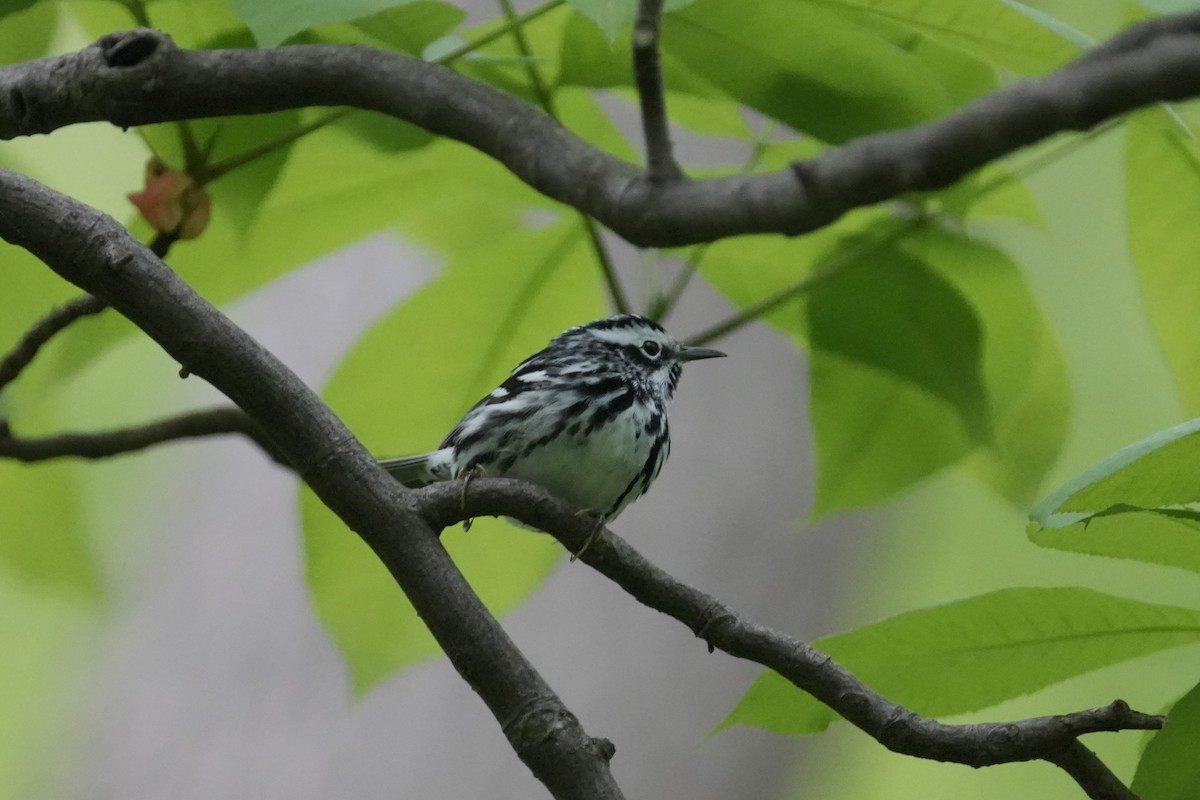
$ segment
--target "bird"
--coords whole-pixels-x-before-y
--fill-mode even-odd
[[[619,314],[567,329],[517,366],[502,383],[470,408],[434,451],[418,455],[380,460],[381,466],[404,485],[415,488],[435,482],[480,476],[519,478],[536,484],[607,524],[648,490],[671,452],[667,409],[676,391],[685,362],[726,356],[719,350],[681,344],[656,321],[636,314]]]

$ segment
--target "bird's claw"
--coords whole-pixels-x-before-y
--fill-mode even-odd
[[[579,549],[571,553],[570,560],[572,563],[582,556],[594,542],[604,528],[606,523],[606,518],[602,515],[596,515],[595,520],[596,524],[588,535]],[[585,510],[576,511],[576,516],[590,515],[592,512]]]
[[[472,480],[483,473],[483,468],[477,465],[463,471],[460,476],[462,480],[460,500],[460,510],[464,513],[466,512],[467,498],[467,494],[469,486]],[[469,532],[473,524],[473,517],[467,517],[462,523],[464,532]]]

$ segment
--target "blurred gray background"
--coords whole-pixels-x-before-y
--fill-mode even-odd
[[[442,658],[402,672],[358,700],[352,697],[347,669],[313,612],[303,579],[296,479],[238,438],[164,447],[142,456],[158,478],[127,535],[150,548],[130,561],[98,662],[88,669],[89,720],[75,732],[68,796],[88,800],[159,798],[277,798],[540,797],[546,793],[518,760],[483,704]],[[751,619],[805,638],[827,632],[852,539],[828,526],[802,533],[811,494],[803,361],[781,336],[755,325],[719,343],[731,357],[687,370],[672,412],[673,454],[652,492],[624,514],[614,528],[670,573],[724,600]],[[629,798],[777,797],[788,779],[797,745],[785,738],[739,727],[705,740],[760,670],[707,648],[684,625],[643,607],[587,567],[563,560],[545,585],[503,624],[592,735],[608,737],[618,748],[613,768]],[[312,385],[319,387],[358,333],[377,315],[437,273],[432,258],[382,234],[311,265],[234,304],[229,313]],[[670,327],[685,337],[729,309],[697,281]],[[403,380],[381,364],[379,392],[393,391]],[[179,386],[180,407],[197,404],[194,381]],[[637,265],[631,250],[619,248],[621,264]]]
[[[71,736],[64,796],[84,800],[255,798],[496,798],[548,796],[513,753],[488,710],[442,657],[403,672],[355,700],[343,660],[316,618],[306,587],[298,522],[297,479],[236,437],[163,447],[140,456],[155,485],[126,516],[131,550],[108,629],[91,648],[99,657],[87,668],[85,721]],[[755,324],[717,343],[731,357],[687,370],[672,411],[673,455],[651,493],[623,514],[614,529],[673,575],[723,600],[753,620],[807,639],[833,631],[840,576],[858,544],[846,520],[803,531],[812,493],[804,360],[780,335]],[[544,586],[502,623],[591,735],[609,738],[618,749],[612,767],[629,798],[776,797],[790,785],[804,743],[741,727],[706,739],[761,669],[708,649],[684,626],[640,605],[588,567],[562,561]],[[382,234],[302,268],[225,310],[314,387],[319,388],[369,322],[438,274],[437,258]],[[732,310],[696,279],[668,327],[684,338]],[[745,146],[696,140],[676,131],[683,164],[740,163]],[[170,390],[179,411],[222,399],[194,379]],[[624,283],[633,290],[642,285],[637,252],[609,236]],[[613,97],[601,100],[634,141],[638,140],[634,109]],[[385,394],[417,381],[380,365],[378,391]],[[496,5],[479,0],[472,21],[494,17]]]

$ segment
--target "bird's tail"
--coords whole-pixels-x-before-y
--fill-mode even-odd
[[[450,479],[449,450],[440,450],[419,455],[379,460],[379,464],[399,482],[411,488],[418,488],[438,481]]]

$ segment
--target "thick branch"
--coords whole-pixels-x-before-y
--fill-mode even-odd
[[[618,798],[622,796],[607,766],[613,748],[607,741],[592,739],[513,643],[465,581],[431,529],[412,508],[410,493],[388,476],[346,428],[305,384],[264,348],[198,295],[113,219],[11,171],[0,169],[0,237],[32,252],[63,277],[109,304],[140,327],[190,372],[212,383],[246,412],[323,501],[366,541],[389,569],[460,674],[482,696],[520,757],[557,798]],[[118,63],[137,59],[137,49],[112,55]]]
[[[1137,107],[1200,95],[1200,12],[1143,22],[1046,78],[1019,83],[977,100],[945,118],[913,128],[867,136],[781,172],[698,181],[652,182],[645,172],[584,142],[538,109],[503,92],[436,65],[363,47],[332,45],[297,46],[267,50],[181,51],[163,34],[145,29],[110,35],[80,52],[0,68],[0,139],[42,133],[73,123],[102,120],[125,126],[199,117],[262,113],[304,106],[351,105],[392,115],[468,144],[496,158],[534,188],[593,216],[631,242],[645,246],[676,246],[747,233],[775,232],[797,234],[828,224],[852,208],[879,202],[909,191],[940,189],[986,163],[1060,131],[1083,130]]]
[[[170,441],[236,433],[244,435],[261,446],[275,461],[288,465],[260,429],[245,413],[235,408],[216,408],[192,412],[142,425],[99,432],[74,432],[34,438],[19,437],[13,434],[6,420],[0,418],[0,458],[8,458],[28,463],[66,457],[98,459],[134,452]]]
[[[679,581],[644,558],[626,542],[609,531],[595,538],[579,558],[612,580],[644,604],[684,623],[711,647],[771,668],[893,751],[923,758],[966,764],[975,767],[1040,759],[1060,765],[1094,798],[1128,800],[1128,791],[1096,757],[1083,757],[1076,738],[1084,734],[1103,731],[1159,729],[1164,718],[1131,710],[1124,702],[1065,715],[1033,718],[1016,722],[949,725],[922,716],[896,704],[869,688],[828,656],[805,643],[743,619],[720,601]],[[511,516],[552,534],[574,553],[593,535],[594,523],[537,486],[514,480],[479,478],[471,482],[465,498],[459,482],[434,484],[416,491],[415,506],[435,528],[450,525],[466,517],[493,515]]]

